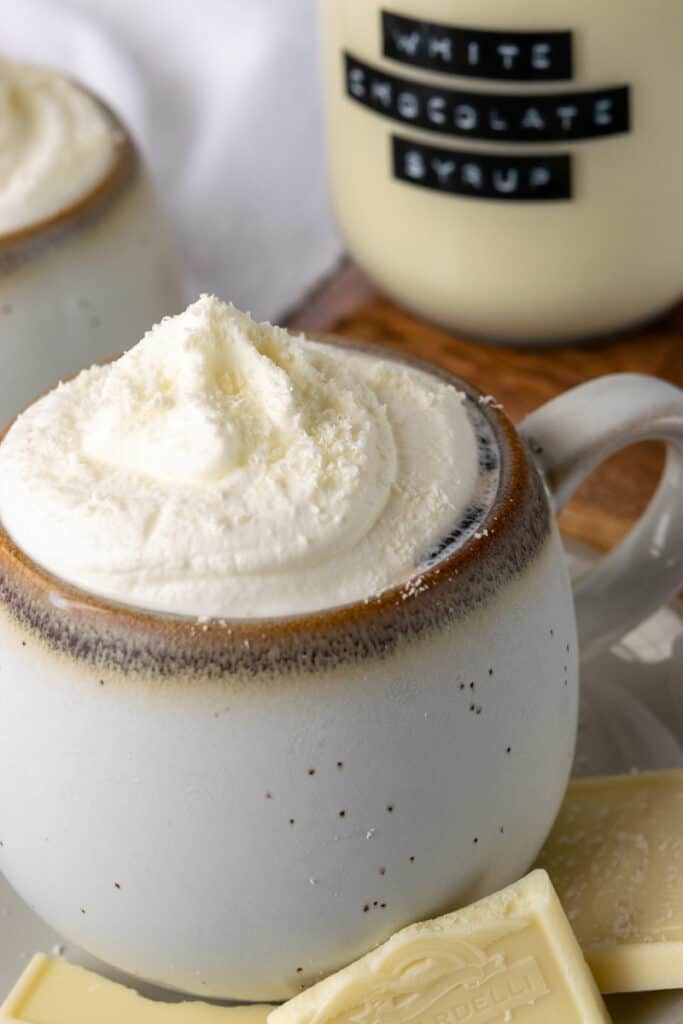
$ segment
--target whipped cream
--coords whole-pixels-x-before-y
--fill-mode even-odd
[[[11,233],[51,217],[72,205],[100,182],[112,165],[116,139],[116,129],[104,109],[87,93],[57,72],[0,59],[0,234]]]
[[[0,447],[0,520],[19,547],[47,570],[90,592],[141,607],[200,617],[254,617],[292,614],[334,606],[374,595],[413,574],[428,550],[455,526],[475,489],[478,472],[477,442],[460,392],[436,376],[398,362],[351,349],[313,342],[251,319],[215,298],[204,296],[179,316],[165,319],[115,363],[89,368],[37,401],[15,421]]]

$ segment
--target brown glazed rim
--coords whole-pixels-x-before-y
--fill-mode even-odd
[[[0,235],[0,256],[10,255],[16,249],[32,248],[36,243],[51,240],[53,236],[61,234],[102,211],[127,183],[139,164],[138,150],[125,124],[108,104],[78,79],[64,75],[72,84],[91,98],[111,123],[114,145],[113,159],[107,171],[97,183],[77,200],[48,217],[12,232]]]
[[[400,610],[403,619],[418,602],[422,603],[461,576],[468,578],[479,561],[494,545],[510,541],[527,520],[539,490],[539,482],[515,428],[499,406],[486,400],[480,391],[437,365],[378,346],[327,337],[324,342],[364,351],[411,365],[456,386],[474,401],[492,428],[500,456],[500,473],[497,493],[478,531],[452,553],[425,570],[416,572],[407,580],[365,600],[303,614],[255,619],[214,618],[206,621],[189,616],[148,610],[101,598],[68,583],[39,566],[15,544],[0,522],[0,602],[3,598],[3,576],[13,590],[45,608],[72,607],[83,623],[135,634],[150,640],[177,642],[189,641],[225,639],[227,629],[233,641],[240,641],[247,649],[251,640],[261,646],[265,640],[295,641],[326,638],[358,628],[368,627]],[[1,444],[14,419],[0,433]],[[19,616],[30,624],[35,615]],[[545,532],[541,523],[538,534]]]

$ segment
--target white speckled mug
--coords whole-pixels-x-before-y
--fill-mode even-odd
[[[6,421],[43,389],[85,367],[117,353],[135,343],[152,324],[182,307],[172,246],[147,169],[132,138],[118,117],[94,96],[110,124],[115,140],[113,160],[104,177],[77,201],[51,217],[0,238],[0,422]]]
[[[670,442],[670,459],[656,498],[628,540],[580,583],[576,599],[580,633],[589,651],[641,618],[683,583],[683,394],[653,378],[625,375],[595,381],[557,399],[528,419],[519,436],[499,408],[467,387],[469,412],[481,444],[480,493],[466,515],[407,583],[366,601],[287,619],[197,622],[183,617],[132,610],[77,590],[39,569],[0,531],[0,865],[29,904],[73,941],[101,958],[144,978],[205,996],[279,1000],[360,954],[401,926],[490,892],[524,873],[543,842],[561,801],[571,764],[577,718],[577,648],[574,603],[553,511],[593,466],[617,447],[651,436]]]

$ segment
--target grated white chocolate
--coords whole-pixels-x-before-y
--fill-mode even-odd
[[[440,378],[399,362],[310,341],[266,324],[257,324],[231,306],[205,295],[179,316],[163,320],[136,346],[111,365],[91,368],[36,402],[14,424],[0,448],[0,520],[19,546],[45,569],[91,592],[142,607],[200,617],[251,617],[298,613],[363,599],[411,576],[430,546],[446,535],[466,510],[478,480],[477,441],[460,392]]]

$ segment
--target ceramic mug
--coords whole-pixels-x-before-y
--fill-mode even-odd
[[[66,377],[86,366],[131,347],[153,323],[183,307],[173,249],[148,171],[124,123],[103,103],[90,93],[109,120],[115,141],[113,161],[104,178],[77,201],[54,216],[0,238],[0,422],[4,422],[59,377]]]
[[[322,64],[325,75],[330,184],[338,221],[353,257],[385,291],[423,316],[471,335],[506,343],[554,343],[615,332],[662,313],[683,296],[683,207],[679,199],[683,171],[683,128],[679,110],[683,81],[683,4],[678,0],[589,0],[321,0]]]
[[[290,618],[204,622],[125,607],[78,590],[39,568],[0,530],[0,866],[29,905],[74,943],[130,973],[186,992],[247,1000],[281,1000],[368,950],[401,926],[473,900],[521,876],[534,859],[558,810],[570,772],[577,720],[577,613],[581,642],[590,653],[651,612],[683,583],[683,392],[660,380],[632,375],[605,377],[566,393],[530,416],[518,434],[497,404],[436,368],[423,367],[467,391],[467,409],[481,441],[480,492],[488,502],[470,510],[411,580],[365,601]],[[614,450],[647,437],[669,442],[668,465],[654,500],[628,539],[580,581],[574,600],[554,514],[585,474]]]

